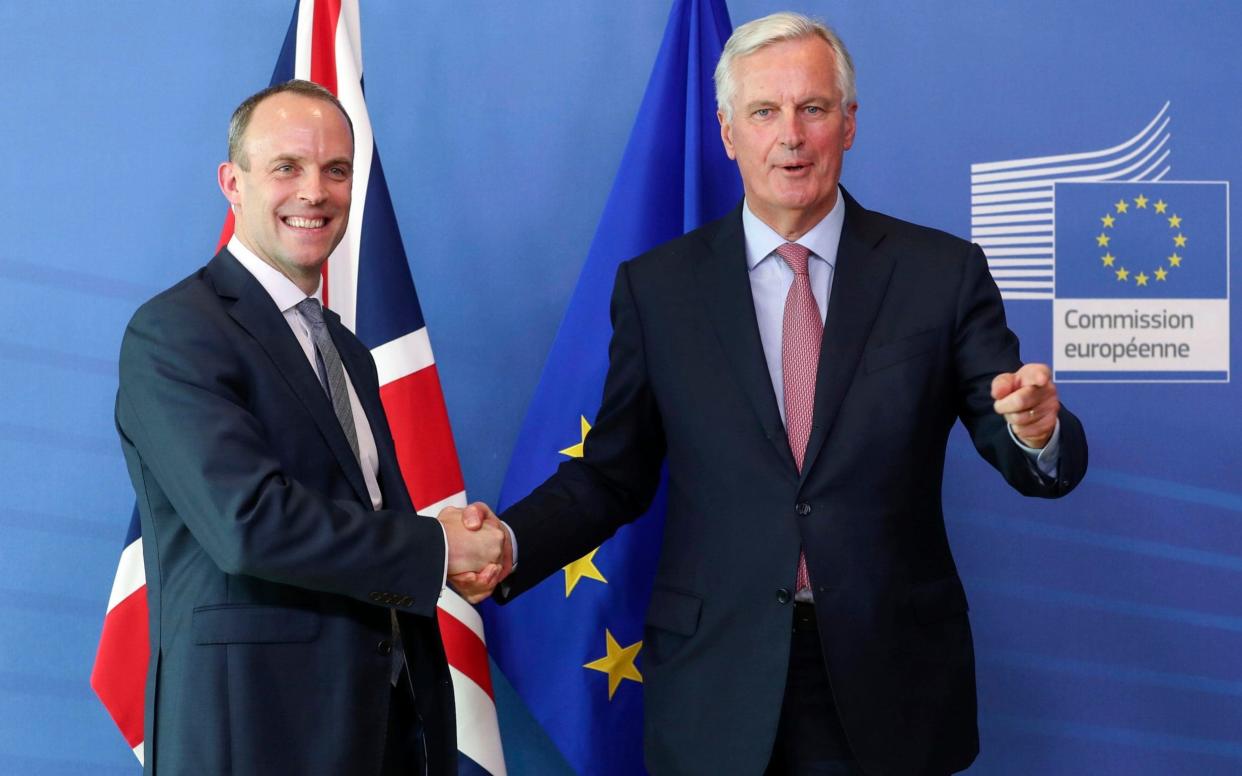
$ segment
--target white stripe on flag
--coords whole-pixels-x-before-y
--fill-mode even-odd
[[[144,559],[141,539],[137,539],[126,547],[121,554],[106,611],[111,611],[115,606],[146,584],[145,578]]]
[[[436,517],[440,511],[446,507],[463,507],[467,506],[466,493],[464,490],[435,503],[421,508],[417,508],[417,513],[424,516],[432,517]]]
[[[495,723],[495,714],[493,700],[478,685],[463,673],[450,666],[455,697],[458,750],[494,776],[506,776],[506,769],[498,729]]]
[[[338,97],[353,122],[355,151],[351,217],[344,237],[329,259],[329,305],[351,331],[356,331],[356,302],[361,238],[366,217],[365,210],[372,161],[375,151],[373,133],[361,86],[362,70],[361,50],[353,45],[360,37],[356,4],[343,3],[336,31],[335,52]]]
[[[311,80],[311,38],[313,30],[313,18],[314,0],[299,0],[293,77],[302,80]]]
[[[439,607],[445,611],[471,630],[482,642],[486,643],[483,622],[477,610],[458,594],[450,588],[446,588],[439,600]]]
[[[373,348],[371,352],[377,368],[379,383],[382,386],[425,368],[434,364],[434,358],[425,326],[415,331]]]
[[[134,747],[132,751],[140,763],[140,765],[145,765],[144,743],[140,743]]]

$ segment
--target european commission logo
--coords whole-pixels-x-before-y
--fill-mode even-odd
[[[1229,376],[1229,182],[1169,180],[1168,103],[1143,130],[1122,144],[1100,151],[972,165],[972,237],[987,253],[991,271],[1005,299],[1049,299],[1053,301],[1053,368],[1060,382],[1228,382]]]

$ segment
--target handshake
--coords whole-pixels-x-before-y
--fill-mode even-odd
[[[464,508],[446,506],[437,516],[444,529],[448,544],[447,580],[472,605],[486,599],[511,570],[513,565],[513,552],[509,531],[485,503],[476,502]]]

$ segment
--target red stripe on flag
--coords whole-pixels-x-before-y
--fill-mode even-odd
[[[465,489],[436,367],[432,365],[380,387],[380,395],[392,430],[401,472],[416,507],[420,508],[440,501]]]
[[[231,207],[226,213],[226,217],[221,232],[215,251],[216,254],[227,245],[233,235],[235,226],[235,217]]]
[[[335,41],[341,12],[341,0],[316,0],[313,4],[310,63],[310,80],[322,86],[334,94],[338,94]],[[321,267],[321,301],[324,306],[330,307],[329,292],[329,262],[325,261]]]
[[[310,72],[311,80],[332,92],[334,95],[338,93],[335,42],[338,22],[341,11],[341,0],[315,0],[313,10],[313,20],[311,38],[311,63]]]
[[[438,609],[437,613],[442,638],[449,664],[463,673],[483,690],[494,700],[486,645],[470,628],[442,609]]]
[[[91,685],[132,749],[143,741],[143,724],[145,681],[150,654],[148,616],[145,585],[136,590],[110,610],[106,615],[91,678]]]

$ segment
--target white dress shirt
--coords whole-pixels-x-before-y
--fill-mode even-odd
[[[317,373],[315,348],[308,324],[295,306],[308,297],[293,281],[259,258],[234,236],[228,244],[228,250],[256,279],[277,305],[301,347],[313,371]],[[378,483],[378,453],[374,437],[347,370],[344,375],[357,436],[359,457],[363,475],[372,506],[377,510],[383,508],[383,499]],[[321,289],[317,289],[311,296],[322,303]]]

